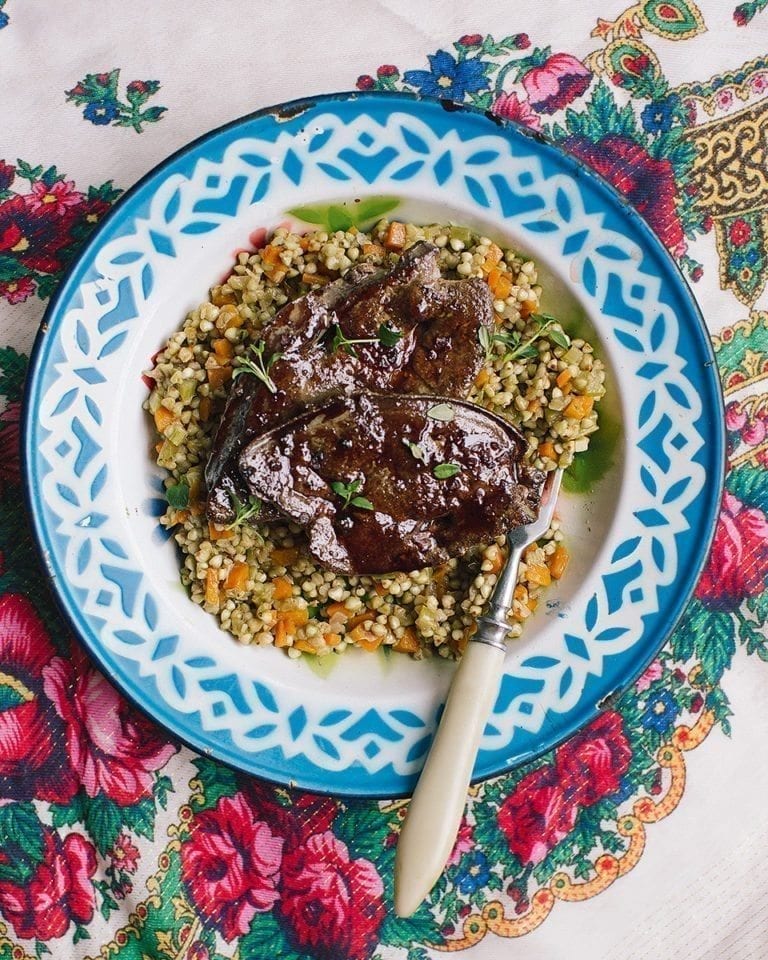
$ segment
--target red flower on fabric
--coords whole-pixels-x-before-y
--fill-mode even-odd
[[[720,515],[707,565],[695,591],[695,596],[712,609],[735,610],[746,597],[757,596],[765,589],[768,576],[768,519],[761,509],[748,507],[727,491],[723,498]]]
[[[0,203],[0,252],[14,256],[21,264],[29,269],[53,274],[64,266],[59,252],[72,240],[69,232],[72,222],[71,214],[57,219],[34,210],[19,196],[14,196]]]
[[[522,82],[532,107],[539,112],[550,114],[566,106],[586,91],[591,81],[592,74],[576,57],[565,53],[558,53],[549,57],[542,66],[531,68],[523,77]]]
[[[347,846],[329,831],[308,838],[306,842],[286,852],[283,859],[283,879],[279,910],[287,925],[290,938],[297,949],[307,951],[318,960],[367,960],[375,949],[377,933],[385,915],[382,881],[374,865],[366,859],[351,860]]]
[[[572,800],[567,799],[560,775],[554,766],[550,765],[535,770],[523,777],[513,792],[503,801],[498,814],[499,827],[506,837],[511,851],[525,864],[537,865],[574,828],[579,806]]]
[[[363,90],[367,90],[372,89],[375,85],[375,81],[373,77],[369,75],[362,75],[357,78],[356,85],[358,89]]]
[[[632,750],[624,731],[623,718],[616,711],[607,711],[564,744],[557,752],[555,765],[564,787],[575,802],[583,806],[590,806],[607,796],[617,792],[622,778],[626,773],[632,758]]]
[[[51,802],[64,803],[70,800],[77,790],[77,782],[73,772],[64,758],[64,730],[50,703],[42,694],[42,675],[45,667],[56,654],[44,626],[30,602],[24,596],[9,594],[0,598],[0,659],[7,678],[4,682],[20,701],[0,711],[0,796],[18,800],[35,798]]]
[[[132,708],[100,673],[95,670],[79,648],[74,648],[71,662],[58,656],[44,670],[44,689],[66,726],[66,748],[70,761],[89,797],[102,793],[120,805],[131,805],[151,795],[155,772],[164,766],[177,749],[175,745],[164,740],[154,724]]]
[[[492,106],[491,111],[502,118],[519,122],[537,131],[541,129],[541,123],[539,115],[533,110],[527,100],[520,100],[515,92],[501,93]]]
[[[380,78],[385,78],[397,76],[399,75],[399,71],[396,66],[389,64],[385,64],[378,67],[377,74]]]
[[[16,168],[14,165],[6,163],[4,160],[0,160],[0,191],[8,189],[15,178],[16,174]]]
[[[480,34],[472,34],[470,35],[464,35],[460,37],[458,41],[459,45],[468,48],[472,48],[481,46],[483,42],[483,36]]]
[[[732,223],[729,230],[729,236],[731,243],[735,246],[742,246],[749,242],[752,237],[752,230],[749,224],[740,217]]]
[[[0,296],[11,304],[15,304],[25,302],[36,291],[36,286],[33,280],[28,277],[23,277],[17,280],[0,283]]]
[[[606,178],[621,193],[627,198],[655,231],[666,246],[676,255],[682,255],[686,248],[684,235],[676,207],[677,191],[672,164],[667,160],[652,158],[643,146],[628,138],[620,135],[609,135],[596,144],[584,137],[575,135],[567,138],[563,143],[564,147],[588,164],[598,173]]]
[[[75,190],[75,185],[73,181],[58,181],[49,186],[40,180],[31,185],[31,192],[23,198],[31,210],[35,212],[45,212],[51,215],[64,216],[71,207],[78,206],[84,199],[84,195]]]
[[[132,842],[129,836],[125,833],[121,833],[109,853],[110,864],[114,869],[123,871],[132,875],[137,870],[140,857],[140,851]]]
[[[214,922],[228,942],[247,932],[256,913],[269,911],[277,900],[284,839],[274,834],[269,825],[258,817],[258,813],[241,792],[233,796],[221,798],[213,809],[199,813],[193,822],[190,839],[181,847],[182,877],[198,910],[206,919]]]
[[[18,485],[21,481],[20,470],[20,436],[19,432],[21,404],[15,400],[5,406],[0,413],[0,493],[6,484]]]
[[[0,880],[0,908],[6,920],[11,923],[18,938],[46,941],[64,936],[71,922],[86,924],[92,920],[94,911],[94,890],[91,880],[98,866],[93,845],[78,833],[70,833],[64,840],[50,828],[44,827],[44,858],[29,881],[22,885]]]

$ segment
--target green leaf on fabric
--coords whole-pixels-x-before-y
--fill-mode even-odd
[[[212,760],[202,757],[198,757],[192,762],[198,771],[196,779],[200,781],[204,802],[199,809],[206,809],[214,806],[222,796],[230,796],[237,792],[238,786],[237,776],[234,771]]]
[[[153,799],[148,797],[133,805],[124,807],[118,807],[118,811],[122,814],[123,825],[150,840],[154,839],[155,804]]]
[[[725,484],[728,491],[749,507],[756,507],[768,514],[768,471],[747,465],[734,469],[726,478]]]
[[[730,613],[718,611],[709,611],[702,630],[695,635],[695,648],[701,663],[703,681],[711,685],[717,684],[725,671],[730,665],[735,649],[735,631],[734,618]]]
[[[0,282],[6,283],[18,280],[28,275],[28,271],[18,260],[13,257],[0,255]]]
[[[712,711],[716,720],[720,725],[723,731],[727,736],[731,736],[731,727],[729,719],[733,714],[730,708],[730,702],[724,691],[719,687],[715,687],[707,692],[705,699],[706,708]]]
[[[440,938],[439,930],[426,902],[425,901],[411,917],[405,918],[397,917],[392,910],[388,910],[379,932],[380,941],[390,947],[408,948],[414,942],[429,942]]]
[[[10,803],[0,808],[0,851],[4,856],[0,865],[0,879],[24,883],[32,875],[37,864],[43,861],[43,826],[32,803]]]
[[[171,780],[168,776],[162,775],[156,779],[153,788],[153,793],[156,801],[161,808],[165,809],[167,805],[167,796],[169,792],[174,792],[174,788]]]
[[[690,601],[672,635],[670,641],[673,654],[676,660],[684,662],[688,660],[693,656],[697,632],[703,628],[703,622],[706,618],[707,612],[702,603],[695,596]]]
[[[385,842],[391,830],[388,818],[375,807],[368,803],[351,802],[345,814],[336,821],[335,831],[337,835],[349,848],[351,857],[362,857],[379,864],[383,858],[389,859],[393,857],[395,851],[387,848]]]
[[[49,809],[52,819],[52,823],[54,827],[59,827],[67,825],[72,825],[85,819],[86,804],[88,803],[88,799],[83,792],[79,792],[67,805],[55,804],[51,804]]]
[[[87,830],[99,853],[103,856],[113,847],[121,831],[123,825],[125,812],[128,808],[122,808],[106,797],[100,794],[93,798],[87,798],[84,802],[84,813],[83,820],[86,826]]]
[[[77,944],[79,941],[92,938],[86,927],[80,924],[76,924],[74,935],[72,940],[73,944]]]
[[[281,960],[303,960],[303,957],[290,948],[283,930],[276,917],[273,913],[256,913],[249,931],[239,942],[239,954],[243,959],[254,960],[277,958]]]

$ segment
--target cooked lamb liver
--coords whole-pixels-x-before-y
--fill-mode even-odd
[[[277,506],[282,513],[307,528],[310,552],[322,566],[341,573],[374,574],[413,570],[439,564],[532,519],[537,510],[544,475],[522,464],[526,441],[507,422],[471,403],[436,397],[369,393],[335,399],[322,407],[308,411],[247,444],[239,459],[240,472],[251,494]]]
[[[477,334],[480,326],[493,323],[492,298],[487,284],[477,278],[455,281],[440,278],[437,247],[423,242],[410,247],[388,273],[363,263],[321,290],[308,293],[280,310],[264,334],[264,359],[280,355],[269,368],[274,393],[252,375],[242,374],[235,381],[214,442],[206,471],[208,518],[224,524],[234,516],[230,493],[245,496],[237,467],[237,454],[248,442],[307,408],[363,389],[466,397],[483,360]],[[382,325],[398,336],[397,342],[387,346],[378,338]],[[375,342],[333,346],[333,334],[340,331],[348,341],[371,340]]]

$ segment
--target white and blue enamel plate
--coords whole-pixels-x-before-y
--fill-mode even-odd
[[[586,456],[601,457],[587,490],[566,492],[562,499],[563,528],[573,561],[509,651],[496,705],[484,734],[474,776],[487,778],[550,748],[595,717],[609,696],[626,688],[653,658],[676,622],[701,570],[716,519],[724,464],[722,400],[711,348],[700,314],[674,263],[641,218],[595,174],[540,138],[476,112],[400,95],[353,94],[324,96],[259,112],[208,134],[165,161],[127,193],[97,230],[57,292],[38,338],[28,384],[25,431],[26,479],[34,527],[55,590],[68,619],[105,673],[140,707],[197,750],[269,780],[339,795],[393,796],[409,792],[421,765],[454,667],[451,663],[349,651],[324,670],[273,648],[242,648],[187,596],[179,582],[179,562],[172,540],[163,539],[156,519],[163,478],[151,457],[152,430],[142,406],[147,390],[140,376],[155,352],[225,272],[254,230],[293,220],[287,211],[306,204],[351,210],[355,201],[388,196],[398,220],[467,224],[534,257],[545,278],[544,306],[574,326],[589,326],[611,375],[600,418],[614,439]]]

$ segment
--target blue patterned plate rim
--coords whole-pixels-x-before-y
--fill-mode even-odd
[[[323,794],[356,797],[396,797],[409,795],[416,777],[404,777],[389,769],[362,782],[355,776],[332,776],[314,765],[292,772],[290,760],[261,763],[258,754],[244,754],[231,739],[210,739],[192,715],[175,711],[162,698],[150,696],[137,671],[116,669],[117,657],[103,646],[91,625],[87,623],[65,574],[45,514],[41,491],[38,418],[51,342],[92,257],[114,225],[151,197],[153,188],[173,168],[222,135],[270,118],[278,119],[290,130],[293,120],[319,109],[356,102],[416,116],[445,109],[459,128],[461,118],[486,118],[490,133],[501,133],[508,141],[526,140],[542,159],[577,181],[586,180],[607,210],[632,225],[632,239],[657,258],[664,283],[675,298],[678,319],[706,359],[699,374],[700,397],[707,397],[701,417],[709,416],[713,433],[707,440],[707,481],[698,498],[698,546],[695,558],[675,581],[676,594],[663,608],[664,623],[651,642],[628,651],[630,662],[607,691],[601,677],[589,675],[577,705],[554,723],[548,715],[533,744],[509,760],[499,750],[475,770],[475,782],[499,775],[556,747],[596,717],[602,709],[630,687],[658,654],[683,612],[706,561],[716,527],[726,468],[723,394],[711,341],[698,305],[680,269],[646,221],[603,177],[537,132],[469,106],[422,97],[417,94],[352,91],[306,97],[263,108],[201,135],[164,159],[124,193],[87,241],[51,298],[32,349],[23,405],[22,446],[26,502],[32,521],[34,535],[60,610],[93,659],[126,697],[185,744],[242,771],[282,785],[296,786]]]

